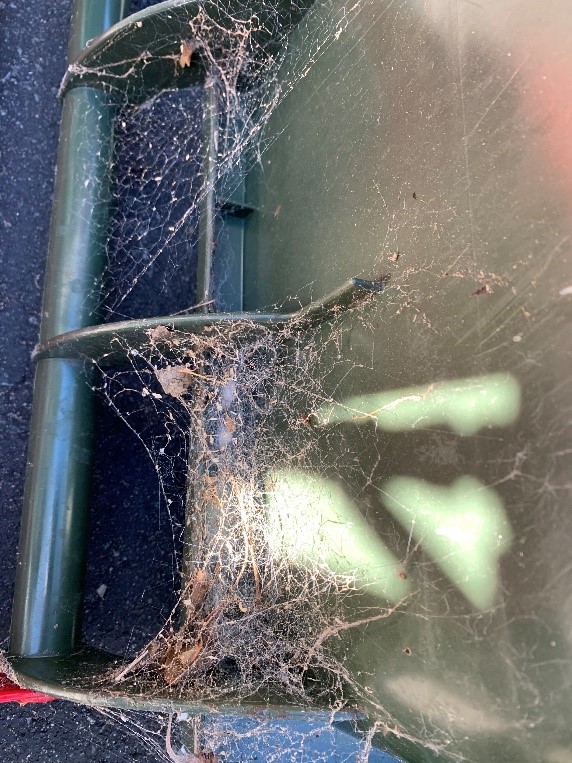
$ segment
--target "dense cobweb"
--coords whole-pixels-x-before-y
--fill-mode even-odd
[[[290,53],[286,40],[311,6],[270,4],[258,13],[238,5],[235,15],[214,3],[197,6],[182,31],[175,52],[166,56],[175,74],[172,87],[157,93],[137,107],[121,90],[131,68],[116,80],[104,67],[99,73],[105,80],[105,87],[121,106],[116,123],[116,165],[129,167],[127,175],[116,174],[112,191],[115,207],[110,233],[103,308],[111,319],[131,316],[144,308],[145,315],[191,310],[194,306],[192,299],[197,268],[192,256],[199,234],[200,210],[210,192],[219,196],[218,218],[225,215],[225,199],[230,199],[242,180],[278,135],[267,130],[268,121],[281,103],[359,11],[359,3],[350,9],[323,6],[318,25],[305,41],[303,56]],[[200,71],[201,83],[178,90],[175,83],[195,65]],[[155,303],[142,305],[141,291],[152,282]],[[213,159],[211,172],[207,172],[202,160],[210,137]],[[144,51],[129,64],[145,70],[148,53]],[[91,74],[87,68],[72,64],[68,76]],[[207,116],[210,108],[215,125],[210,136]]]
[[[93,385],[141,443],[154,468],[171,528],[177,579],[181,580],[177,603],[160,632],[102,679],[96,690],[111,695],[163,696],[197,705],[223,700],[320,709],[327,730],[336,712],[348,707],[353,718],[359,701],[368,699],[363,682],[344,665],[341,634],[387,618],[407,606],[411,593],[402,581],[403,594],[388,602],[369,595],[360,566],[338,548],[343,564],[333,563],[329,547],[293,551],[291,536],[295,531],[289,509],[272,508],[286,475],[306,475],[318,484],[332,475],[314,470],[324,432],[315,422],[315,412],[334,398],[336,385],[360,368],[342,355],[345,325],[359,323],[371,333],[376,296],[375,292],[317,326],[295,316],[278,324],[262,325],[249,318],[209,326],[198,334],[175,330],[166,322],[147,331],[147,343],[136,348],[117,338],[128,362],[117,370],[97,361]],[[278,25],[278,10],[266,9],[263,22],[256,14],[230,17],[216,7],[198,7],[171,63],[178,72],[199,61],[205,72],[203,84],[159,93],[141,105],[123,105],[116,120],[114,199],[102,308],[111,322],[131,317],[218,311],[216,300],[194,305],[201,210],[212,188],[229,196],[277,135],[266,133],[266,125],[280,102],[359,9],[325,12],[301,61],[289,56],[285,43],[291,28]],[[264,741],[266,722],[254,728],[224,733],[258,737],[270,761],[290,750],[295,757],[317,728],[283,728],[275,752]],[[204,114],[215,103],[215,172],[207,176],[202,159],[209,137]],[[221,749],[221,724],[201,724],[203,749]],[[297,510],[303,515],[315,513],[311,495]],[[354,731],[368,750],[372,733]],[[145,722],[124,719],[139,731]],[[272,38],[271,47],[259,42]]]

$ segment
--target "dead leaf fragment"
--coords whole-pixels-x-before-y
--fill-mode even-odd
[[[178,63],[181,69],[185,68],[190,66],[193,53],[195,49],[192,43],[187,42],[183,42],[180,46],[180,55],[178,61]]]
[[[193,614],[200,609],[209,591],[211,583],[206,573],[202,569],[198,569],[195,574],[189,588],[189,598],[185,602],[189,615]]]
[[[159,342],[163,342],[172,341],[172,331],[168,329],[168,327],[161,325],[157,326],[157,327],[150,329],[146,332],[150,340],[154,343]]]
[[[225,415],[224,418],[224,423],[228,432],[233,433],[236,431],[237,427],[235,422],[229,415]]]
[[[162,388],[165,393],[176,398],[182,398],[188,390],[192,382],[192,376],[185,367],[171,365],[164,368],[155,370],[156,376]]]
[[[178,681],[183,675],[197,660],[203,649],[203,640],[199,637],[194,645],[188,649],[179,652],[173,656],[172,653],[166,656],[163,674],[165,681],[168,685],[172,685]]]

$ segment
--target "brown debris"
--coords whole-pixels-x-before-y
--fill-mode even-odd
[[[180,44],[180,55],[178,60],[178,64],[181,69],[185,68],[190,66],[192,57],[195,47],[192,43],[187,41]]]
[[[172,331],[165,326],[160,325],[152,329],[149,329],[146,333],[149,338],[153,343],[162,342],[172,342]]]
[[[204,570],[198,569],[194,575],[189,587],[189,597],[183,601],[187,609],[187,615],[190,617],[201,608],[211,586],[210,580]]]
[[[192,378],[188,373],[188,369],[180,366],[171,365],[161,369],[156,369],[155,374],[162,388],[165,393],[176,398],[181,398],[188,390],[192,382]]]
[[[184,674],[196,661],[202,652],[204,645],[201,637],[199,636],[195,643],[188,648],[183,648],[182,645],[170,646],[165,657],[164,664],[163,674],[165,682],[170,686],[177,682]]]
[[[155,369],[155,374],[164,392],[169,395],[180,399],[186,394],[195,379],[199,379],[209,381],[213,381],[210,378],[195,372],[183,365],[171,365]]]

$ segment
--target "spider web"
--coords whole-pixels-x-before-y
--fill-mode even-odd
[[[433,186],[421,194],[382,145],[385,182],[381,182],[364,134],[381,120],[379,104],[365,104],[371,90],[355,80],[349,59],[381,37],[395,67],[404,38],[410,28],[411,4],[362,0],[350,5],[326,2],[292,10],[297,24],[284,23],[281,6],[268,3],[259,14],[242,5],[232,13],[215,3],[198,6],[170,63],[179,75],[200,60],[204,81],[165,91],[138,105],[106,71],[70,73],[101,76],[120,104],[115,129],[113,205],[101,310],[108,322],[144,316],[214,314],[226,310],[234,266],[217,258],[228,233],[228,206],[246,187],[265,201],[267,226],[281,227],[284,247],[261,258],[247,291],[255,309],[290,315],[288,320],[262,323],[251,314],[188,333],[165,321],[148,330],[143,345],[117,340],[127,361],[117,369],[101,358],[90,370],[89,383],[120,422],[130,447],[152,468],[151,510],[162,519],[171,597],[158,614],[159,627],[146,626],[122,639],[97,633],[98,645],[122,654],[122,661],[93,688],[107,697],[165,698],[174,709],[196,704],[202,721],[179,717],[188,760],[247,760],[258,751],[267,760],[333,760],[331,746],[353,737],[356,745],[338,759],[376,760],[381,748],[414,760],[480,760],[511,739],[506,759],[541,760],[542,739],[551,739],[552,761],[568,743],[558,723],[565,690],[548,694],[547,675],[531,672],[529,654],[537,650],[548,664],[563,627],[556,614],[543,631],[537,611],[541,588],[522,572],[533,593],[513,605],[508,580],[520,564],[519,546],[529,549],[534,505],[550,506],[569,485],[559,471],[555,406],[529,392],[540,387],[541,350],[519,355],[523,340],[545,348],[551,307],[537,294],[514,303],[535,268],[523,254],[497,259],[494,269],[478,232],[475,193],[465,205],[455,201],[468,182],[467,155],[461,148],[445,184],[440,171],[445,155],[425,159],[429,145],[413,120],[405,125],[412,157],[401,158],[412,175],[418,162],[432,162]],[[297,309],[327,292],[328,275],[299,261],[299,272],[273,271],[274,287],[259,286],[273,262],[296,246],[297,227],[275,192],[272,163],[294,120],[310,133],[314,93],[326,91],[333,83],[343,99],[363,109],[362,161],[352,164],[355,143],[323,158],[337,179],[322,190],[333,202],[329,220],[314,219],[313,244],[338,286],[349,276],[362,276],[387,287],[310,324]],[[218,196],[212,288],[207,300],[196,290],[206,202],[212,195]],[[159,755],[164,751],[165,717],[108,710]],[[359,249],[358,272],[345,272],[331,252]],[[297,725],[266,715],[266,707],[307,714]],[[351,200],[357,176],[377,203]],[[309,749],[317,733],[330,740],[330,749]],[[424,33],[442,23],[426,11]],[[424,84],[425,71],[420,62],[410,76]],[[88,613],[85,638],[97,631]],[[215,156],[209,170],[203,159],[208,150]],[[490,213],[483,190],[480,213]],[[397,454],[393,442],[409,435]],[[559,599],[547,573],[542,580]],[[551,444],[543,455],[535,443]]]

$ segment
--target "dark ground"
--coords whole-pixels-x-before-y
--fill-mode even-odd
[[[57,90],[65,69],[71,0],[30,0],[26,3],[0,1],[1,46],[0,51],[0,317],[1,329],[0,358],[0,401],[2,428],[0,470],[1,531],[0,536],[0,648],[6,648],[9,631],[33,382],[33,368],[30,355],[38,336],[42,286],[47,248],[60,114]],[[0,704],[0,759],[8,763],[24,761],[149,761],[158,759],[119,723],[109,721],[98,712],[61,701],[41,705]],[[97,544],[88,575],[86,627],[93,638],[104,642],[120,623],[124,630],[111,638],[124,643],[128,637],[139,641],[147,625],[152,628],[162,611],[158,601],[165,592],[145,589],[132,570],[137,561],[122,550],[133,524],[133,516],[117,524],[101,513],[93,531]],[[154,526],[138,526],[137,548],[143,558],[154,533]],[[150,610],[153,614],[137,633],[129,632],[129,623]],[[94,590],[103,581],[110,587],[107,601],[101,601]],[[170,559],[148,559],[166,569]],[[119,602],[127,608],[119,616],[115,605]],[[106,441],[117,435],[112,430]]]

